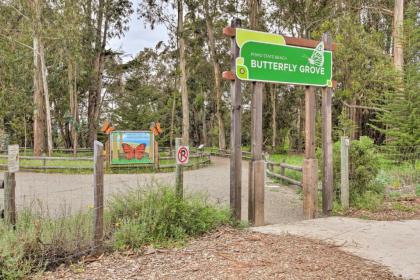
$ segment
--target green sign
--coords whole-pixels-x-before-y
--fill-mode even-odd
[[[318,86],[332,86],[332,52],[324,50],[323,41],[314,49],[285,45],[285,39],[280,35],[272,34],[241,29],[237,29],[237,43],[240,48],[240,56],[236,60],[236,74],[239,79],[247,81],[255,81],[292,84]]]

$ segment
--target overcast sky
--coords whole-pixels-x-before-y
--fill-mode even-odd
[[[148,27],[145,28],[143,20],[138,19],[138,13],[134,12],[131,16],[129,24],[129,31],[125,33],[125,35],[119,39],[114,37],[109,43],[109,47],[115,50],[120,50],[124,52],[123,60],[126,61],[132,58],[146,47],[154,47],[160,41],[168,41],[168,35],[165,26],[161,25],[157,25],[153,31]],[[137,11],[139,0],[133,0],[133,6],[134,10]]]

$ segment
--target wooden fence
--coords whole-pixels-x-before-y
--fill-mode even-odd
[[[38,171],[40,172],[55,171],[59,172],[69,170],[92,171],[91,163],[93,163],[94,159],[93,157],[58,157],[36,156],[20,156],[20,170],[25,171]],[[174,156],[164,156],[159,158],[159,160],[155,163],[138,165],[111,166],[108,168],[123,169],[131,168],[140,169],[151,169],[160,170],[175,169],[176,165]],[[203,165],[209,164],[211,162],[209,153],[201,152],[195,152],[190,155],[190,159],[197,159],[184,166],[187,168],[197,168]],[[1,163],[0,164],[0,169],[7,170],[7,163]],[[160,164],[161,161],[172,161],[175,163],[165,164]],[[7,155],[0,155],[0,159],[4,159],[7,162]],[[52,162],[58,162],[58,165]],[[69,163],[67,167],[65,163]]]
[[[285,181],[292,184],[302,187],[302,182],[286,176],[286,169],[287,169],[303,173],[303,168],[300,166],[291,165],[283,162],[282,163],[270,161],[265,158],[266,167],[267,165],[266,172],[267,176]],[[230,157],[230,150],[223,149],[211,148],[210,153],[211,155],[223,157]],[[247,160],[251,160],[251,152],[242,151],[242,159]],[[275,167],[280,167],[280,173],[276,173]]]

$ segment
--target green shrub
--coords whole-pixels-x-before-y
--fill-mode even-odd
[[[113,197],[109,204],[111,220],[115,227],[115,247],[119,249],[126,248],[138,248],[146,244],[161,245],[167,245],[173,243],[182,242],[190,236],[196,236],[211,230],[221,225],[230,224],[230,212],[226,209],[220,209],[207,203],[205,200],[191,197],[181,199],[177,197],[174,188],[152,186],[146,190],[138,189],[134,189],[124,194],[119,194]]]
[[[350,203],[355,204],[357,199],[359,202],[361,197],[367,192],[379,193],[380,194],[384,192],[384,187],[386,179],[378,176],[379,170],[379,165],[377,156],[377,152],[374,145],[373,140],[363,135],[359,140],[352,141],[349,150],[349,173],[350,195]],[[335,200],[340,201],[341,161],[341,142],[339,141],[334,143],[333,150],[334,189],[335,195]],[[319,166],[322,166],[322,155],[321,150],[317,150],[317,155],[320,163]]]
[[[368,190],[362,194],[354,194],[353,197],[352,203],[355,208],[364,209],[372,211],[378,210],[383,203],[384,198],[383,194]]]
[[[78,258],[80,253],[84,251],[89,252],[93,235],[92,230],[92,213],[82,213],[73,215],[69,217],[59,217],[49,218],[26,210],[19,213],[15,230],[1,221],[0,224],[0,279],[21,279],[33,272],[39,271],[45,268],[54,266],[69,260]]]

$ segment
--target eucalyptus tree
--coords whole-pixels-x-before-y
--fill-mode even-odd
[[[140,16],[146,20],[150,25],[153,28],[155,24],[164,24],[176,39],[179,55],[179,68],[180,72],[179,81],[182,103],[182,136],[184,144],[189,143],[190,139],[189,132],[190,134],[190,115],[188,91],[187,78],[186,55],[185,51],[186,47],[185,41],[184,18],[185,9],[184,0],[143,0],[140,5],[139,10]],[[175,9],[177,12],[177,20],[175,24],[173,17]]]
[[[101,108],[101,97],[103,89],[103,79],[104,63],[108,52],[106,48],[108,39],[117,36],[122,36],[128,28],[129,15],[133,12],[131,0],[88,0],[84,1],[83,8],[85,16],[84,39],[84,43],[87,49],[88,57],[91,62],[92,68],[89,75],[90,81],[88,96],[88,145],[92,146],[97,137],[97,133]]]

